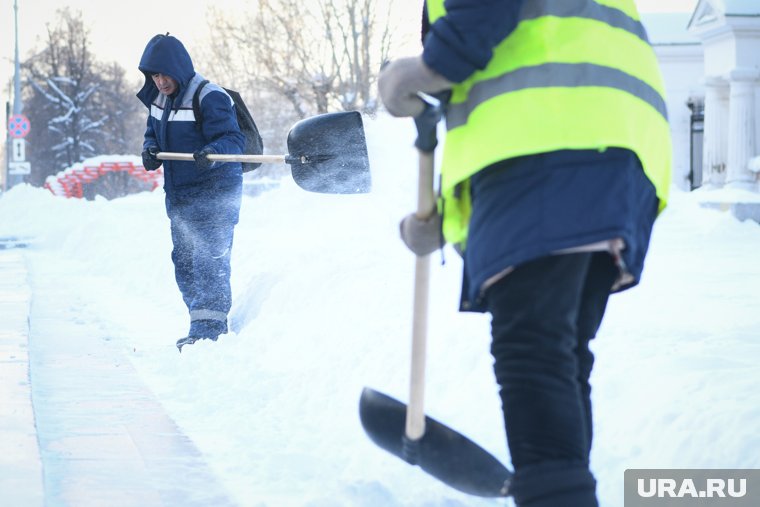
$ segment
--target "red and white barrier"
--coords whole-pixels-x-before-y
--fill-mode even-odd
[[[86,160],[47,178],[44,187],[50,190],[55,195],[71,198],[83,198],[83,184],[92,183],[105,174],[122,171],[127,173],[132,177],[151,185],[150,190],[154,190],[163,184],[163,172],[161,167],[155,171],[146,171],[143,166],[141,157],[132,156],[100,156]]]

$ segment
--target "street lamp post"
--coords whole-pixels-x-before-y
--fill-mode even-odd
[[[14,81],[14,95],[13,114],[21,114],[23,111],[23,105],[21,97],[20,74],[19,44],[18,42],[19,38],[18,21],[18,4],[17,0],[14,0],[14,17],[15,39],[15,50]]]
[[[25,175],[29,174],[29,164],[26,160],[26,141],[23,139],[29,131],[29,122],[23,115],[23,106],[21,90],[21,80],[19,50],[18,9],[18,0],[14,0],[15,55],[14,70],[14,89],[13,112],[12,116],[7,114],[8,107],[6,107],[6,118],[8,134],[7,146],[8,158],[6,170],[5,186],[9,188],[22,182]],[[13,131],[12,124],[24,126],[23,130]]]

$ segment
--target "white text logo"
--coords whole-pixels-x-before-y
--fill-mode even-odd
[[[638,478],[637,489],[638,495],[644,498],[663,497],[678,498],[724,498],[728,497],[739,498],[746,496],[746,479],[706,479],[701,490],[692,479],[686,479],[679,481],[672,479],[644,479]]]

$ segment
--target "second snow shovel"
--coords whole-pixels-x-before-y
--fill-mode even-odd
[[[337,194],[349,194],[366,193],[370,191],[371,181],[367,149],[361,114],[355,111],[319,114],[300,121],[291,128],[287,139],[288,155],[278,155],[215,154],[208,156],[209,160],[225,162],[283,163],[290,164],[293,179],[301,188],[313,192]],[[171,160],[194,161],[193,153],[158,152],[157,158],[161,160]]]
[[[508,497],[508,486],[512,473],[497,459],[466,437],[424,414],[424,387],[430,255],[416,257],[415,275],[411,373],[409,402],[408,406],[393,398],[365,386],[360,399],[360,419],[365,432],[377,445],[412,465],[418,465],[426,472],[453,488],[468,494],[484,497]],[[424,219],[434,213],[435,199],[433,191],[434,151],[437,143],[436,130],[441,114],[441,104],[432,104],[423,96],[427,103],[425,112],[414,120],[419,134],[415,145],[419,151],[420,162],[417,216]]]

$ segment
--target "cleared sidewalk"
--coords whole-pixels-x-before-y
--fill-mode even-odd
[[[0,496],[6,506],[35,507],[44,505],[43,475],[34,420],[31,396],[32,389],[29,379],[28,320],[31,298],[23,256],[19,250],[0,250]]]
[[[89,336],[76,330],[92,329],[71,318],[71,304],[64,289],[51,280],[40,287],[28,281],[22,251],[0,251],[0,361],[2,365],[2,408],[0,413],[0,494],[4,506],[73,506],[80,507],[225,506],[234,505],[205,463],[201,454],[170,418],[151,392],[143,385],[130,362],[102,336]]]

